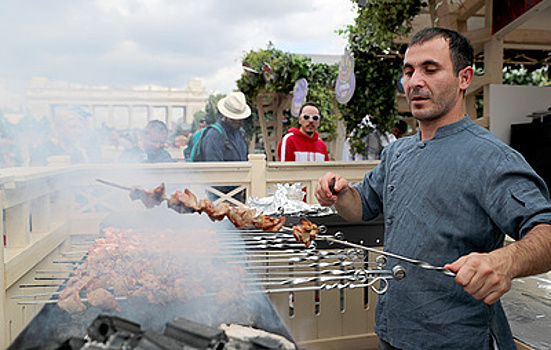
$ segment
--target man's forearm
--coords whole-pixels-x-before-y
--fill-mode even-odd
[[[502,248],[502,252],[496,251],[502,254],[507,254],[513,262],[511,269],[511,274],[512,278],[521,277],[543,273],[551,270],[551,225],[547,224],[538,224],[521,239]]]
[[[339,196],[338,200],[335,205],[335,209],[336,209],[339,215],[348,221],[353,222],[358,222],[362,221],[362,212],[363,214],[361,199],[359,194],[356,188],[350,186],[350,189],[344,193]]]

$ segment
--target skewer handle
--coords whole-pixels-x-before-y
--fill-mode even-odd
[[[97,182],[113,187],[124,190],[130,191],[133,190],[129,187],[124,186],[110,182],[100,179],[96,179]]]

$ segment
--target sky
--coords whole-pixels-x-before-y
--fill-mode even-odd
[[[236,88],[235,82],[242,73],[241,60],[249,50],[265,49],[270,41],[279,50],[301,54],[324,54],[343,55],[347,39],[334,32],[354,23],[356,7],[351,0],[279,0],[275,1],[243,0],[1,0],[0,8],[0,109],[23,103],[22,96],[33,76],[46,77],[51,81],[61,81],[92,86],[143,86],[152,85],[184,89],[190,79],[200,79],[209,93],[228,93]]]

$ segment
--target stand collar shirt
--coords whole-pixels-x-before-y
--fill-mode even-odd
[[[425,261],[435,266],[442,266],[472,252],[489,252],[503,245],[505,233],[518,240],[538,223],[551,223],[551,206],[546,186],[520,155],[489,132],[475,124],[467,116],[458,122],[439,128],[432,139],[421,141],[420,134],[400,139],[383,150],[382,160],[376,168],[365,175],[364,181],[356,186],[361,196],[364,220],[370,220],[381,214],[385,216],[385,235],[384,250],[411,258]],[[388,291],[378,297],[375,330],[380,337],[396,347],[406,349],[487,349],[491,335],[497,340],[499,349],[514,349],[513,339],[501,304],[487,305],[468,294],[451,277],[435,271],[425,270],[397,259],[389,258],[387,267],[401,265],[406,269],[407,277],[401,281],[390,280]]]

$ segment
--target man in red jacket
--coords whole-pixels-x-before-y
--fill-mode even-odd
[[[320,139],[317,130],[319,128],[321,121],[320,111],[316,104],[312,102],[308,102],[301,107],[299,114],[298,121],[300,128],[291,127],[278,145],[278,152],[280,161],[328,161],[329,159],[327,148],[323,140]]]

